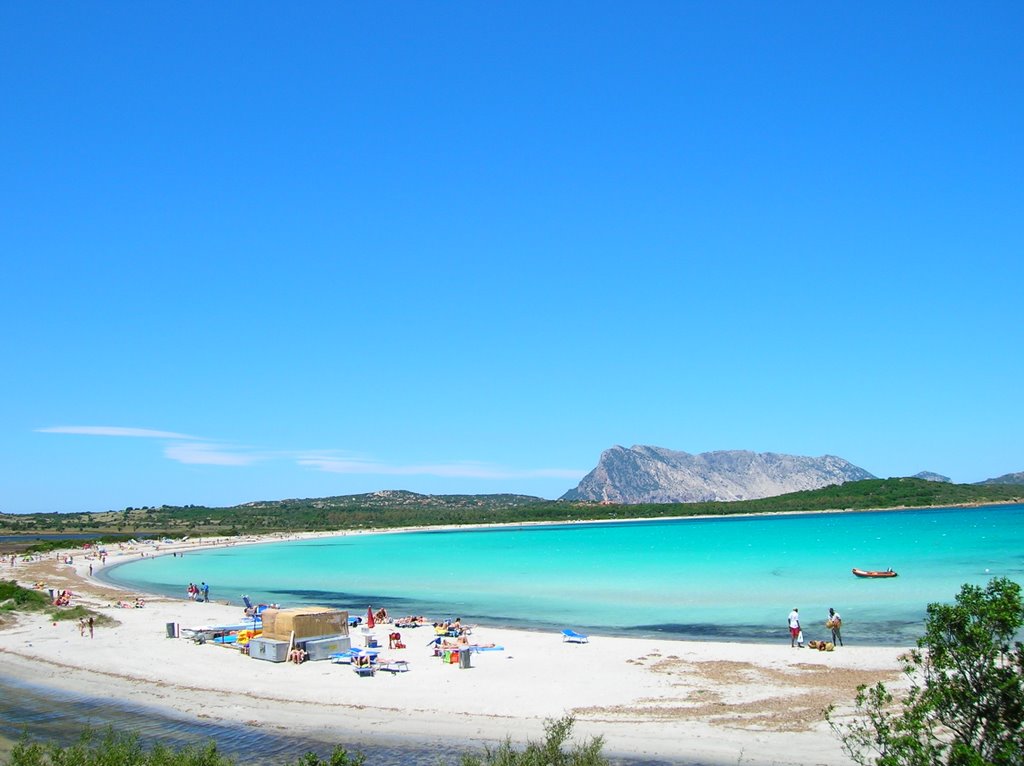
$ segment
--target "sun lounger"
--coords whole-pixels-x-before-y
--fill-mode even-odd
[[[377,664],[377,669],[394,674],[402,672],[407,672],[409,669],[407,660],[387,660],[381,659]]]
[[[333,664],[350,664],[354,658],[361,657],[369,657],[371,661],[375,661],[380,652],[373,649],[356,648],[345,651],[328,655]]]
[[[576,643],[589,643],[589,636],[582,634],[570,629],[564,629],[562,632],[563,642]]]
[[[372,676],[375,674],[377,667],[376,663],[370,662],[367,664],[358,664],[353,661],[352,668],[353,670],[358,676],[363,677]]]

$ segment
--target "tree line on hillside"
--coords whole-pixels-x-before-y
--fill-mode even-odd
[[[865,480],[755,500],[720,502],[627,505],[541,500],[520,495],[428,496],[411,493],[375,493],[369,496],[272,501],[223,508],[166,506],[93,513],[0,515],[0,532],[26,534],[47,532],[146,535],[232,535],[300,531],[318,531],[496,523],[561,522],[580,520],[610,520],[853,509],[857,510],[1017,502],[1024,500],[1024,487],[1013,485],[982,485],[939,483],[911,477]]]

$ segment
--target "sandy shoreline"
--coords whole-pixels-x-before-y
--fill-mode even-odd
[[[41,617],[22,617],[18,625],[0,631],[0,652],[6,675],[56,690],[116,699],[178,714],[330,741],[334,736],[350,742],[403,741],[418,747],[441,742],[472,748],[511,737],[516,741],[541,737],[544,720],[571,713],[578,719],[574,736],[604,735],[607,755],[661,760],[667,763],[849,764],[820,713],[830,703],[848,709],[859,683],[898,682],[901,648],[847,646],[830,653],[791,648],[783,636],[777,644],[743,644],[593,636],[588,644],[563,643],[559,634],[482,627],[473,632],[475,641],[500,645],[505,650],[474,653],[472,669],[442,664],[426,646],[433,636],[429,628],[401,629],[407,648],[383,653],[409,662],[409,673],[358,678],[348,666],[319,662],[273,664],[252,659],[228,648],[166,637],[167,622],[190,626],[237,622],[241,607],[217,602],[207,604],[150,596],[142,609],[116,609],[115,602],[135,596],[99,580],[100,564],[76,551],[73,566],[54,553],[34,563],[0,564],[0,577],[74,591],[78,602],[109,615],[121,623],[83,639],[76,623],[52,623]],[[255,543],[311,536],[281,535],[160,545],[159,555],[217,545]],[[109,566],[156,553],[150,545],[122,552],[110,545]],[[390,625],[374,630],[385,647]]]

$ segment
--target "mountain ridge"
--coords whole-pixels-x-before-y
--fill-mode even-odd
[[[602,452],[597,466],[560,500],[591,501],[627,504],[726,501],[757,499],[876,477],[845,459],[831,455],[808,457],[769,452],[759,453],[746,450],[726,450],[693,454],[650,445],[635,445],[629,449],[616,445]]]
[[[1020,472],[1014,472],[991,478],[975,483],[980,485],[999,484],[1024,484],[1024,471]]]

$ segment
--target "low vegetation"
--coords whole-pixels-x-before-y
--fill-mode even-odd
[[[1019,766],[1024,762],[1024,645],[1015,639],[1024,624],[1024,606],[1019,585],[1005,578],[995,578],[984,588],[965,584],[953,604],[929,604],[924,635],[918,642],[918,648],[908,655],[904,671],[910,680],[910,691],[899,699],[882,684],[859,689],[853,720],[842,719],[831,709],[826,718],[841,741],[843,749],[859,766]]]
[[[51,606],[47,593],[21,587],[14,581],[0,581],[0,611],[42,611]]]
[[[14,748],[3,766],[235,766],[234,760],[218,750],[214,741],[202,746],[187,746],[178,750],[158,743],[147,750],[136,734],[108,731],[98,734],[91,730],[85,731],[78,742],[68,747],[29,741],[23,738]],[[599,737],[582,744],[568,744],[574,721],[570,716],[559,720],[546,722],[546,739],[539,743],[529,742],[523,750],[517,749],[508,741],[481,754],[465,754],[461,760],[461,766],[607,766],[608,762],[601,754],[603,742]],[[367,761],[361,753],[351,754],[338,746],[328,757],[324,758],[310,751],[288,766],[363,766]]]
[[[545,721],[545,739],[541,742],[529,742],[524,749],[518,750],[508,738],[496,748],[486,748],[483,754],[468,754],[463,756],[460,766],[607,766],[608,761],[602,754],[604,742],[602,737],[595,737],[583,743],[570,743],[570,737],[575,721],[570,715],[561,719]]]
[[[161,506],[92,513],[12,515],[0,513],[0,533],[26,535],[50,533],[96,533],[96,541],[116,542],[130,536],[226,535],[491,523],[560,522],[579,520],[618,520],[667,517],[855,509],[859,510],[1015,502],[1024,501],[1024,486],[955,484],[908,478],[866,480],[756,500],[726,502],[622,505],[545,500],[522,495],[426,495],[397,491],[311,499],[256,502],[224,508]],[[39,542],[35,550],[44,550],[55,543]]]
[[[115,620],[104,614],[93,611],[81,605],[62,607],[53,605],[47,592],[22,587],[14,581],[0,581],[0,626],[7,623],[5,617],[17,612],[43,612],[53,621],[79,620],[92,618],[96,627],[116,624]]]
[[[201,746],[188,746],[177,749],[158,743],[148,749],[144,748],[136,734],[120,732],[109,729],[102,733],[86,730],[74,745],[63,747],[50,743],[31,742],[25,737],[14,746],[4,766],[234,766],[234,760],[221,753],[214,742]],[[337,748],[326,760],[311,752],[297,761],[293,766],[362,766],[364,760],[361,755],[351,756],[342,748]]]

